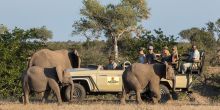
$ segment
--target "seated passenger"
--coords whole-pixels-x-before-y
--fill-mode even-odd
[[[169,51],[167,46],[165,46],[162,51],[161,55],[162,59],[161,58],[162,62],[168,61],[166,62],[171,62],[171,60],[170,55],[171,55]]]
[[[193,62],[199,61],[200,57],[200,54],[196,46],[197,45],[192,45],[192,49],[189,53],[189,56],[186,63],[183,63],[181,66],[181,70],[182,74],[185,74],[188,68],[191,67],[192,67]]]
[[[155,63],[156,57],[156,56],[153,50],[153,46],[149,46],[148,49],[148,53],[146,55],[146,62],[147,64],[151,64]]]
[[[117,65],[117,62],[116,64],[111,56],[109,59],[109,64],[105,67],[109,70],[111,70],[116,69]]]
[[[139,63],[140,63],[144,64],[146,61],[146,56],[144,52],[144,48],[142,46],[139,50]]]

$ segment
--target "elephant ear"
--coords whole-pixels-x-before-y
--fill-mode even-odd
[[[69,57],[71,61],[71,64],[73,68],[80,68],[81,60],[78,52],[75,48],[73,51],[69,52]]]

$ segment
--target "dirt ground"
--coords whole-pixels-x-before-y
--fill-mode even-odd
[[[190,104],[187,102],[175,101],[173,102],[169,102],[166,104],[152,104],[146,103],[142,104],[130,103],[123,105],[122,105],[115,103],[96,102],[91,103],[73,104],[63,103],[63,104],[59,106],[55,103],[44,104],[38,103],[32,103],[28,105],[24,105],[19,103],[13,102],[1,102],[0,106],[0,110],[56,110],[60,109],[65,110],[105,110],[178,110],[219,110],[220,108],[220,104]]]
[[[48,110],[60,110],[58,109],[67,110],[73,110],[71,109],[78,110],[85,110],[89,109],[90,110],[178,110],[220,110],[220,103],[216,103],[210,102],[208,98],[202,96],[197,93],[193,93],[193,97],[195,97],[195,101],[189,101],[187,98],[183,100],[171,100],[164,104],[153,104],[146,102],[142,104],[136,104],[135,100],[129,101],[126,102],[128,103],[124,105],[120,105],[119,100],[89,100],[79,103],[68,103],[66,102],[61,105],[57,105],[57,103],[55,102],[51,102],[44,104],[40,102],[32,102],[28,105],[24,105],[17,101],[14,102],[10,101],[0,101],[0,110]]]

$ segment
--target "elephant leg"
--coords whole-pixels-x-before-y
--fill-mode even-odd
[[[60,89],[58,83],[53,79],[49,79],[49,85],[51,89],[55,92],[58,102],[59,106],[62,102],[62,101],[60,93]]]
[[[24,104],[29,104],[29,96],[30,90],[29,89],[28,82],[26,80],[23,85],[23,89],[24,97],[23,95],[24,100],[23,98]]]
[[[122,91],[122,93],[120,101],[121,104],[126,104],[125,100],[127,95],[126,96],[126,92],[123,86]]]
[[[136,77],[133,77],[136,79],[132,80],[131,80],[133,85],[135,89],[136,95],[136,100],[138,104],[139,104],[143,103],[141,97],[141,93],[142,89],[141,85]]]
[[[137,90],[136,91],[136,100],[138,104],[142,104],[143,102],[141,98],[141,90],[139,89]]]
[[[157,80],[153,80],[155,81],[151,81],[150,83],[150,87],[152,94],[153,92],[153,98],[152,96],[153,102],[154,103],[158,103],[158,102],[160,99],[161,98],[160,91],[159,81]]]
[[[46,103],[44,102],[48,101],[48,98],[50,94],[51,90],[50,88],[49,90],[47,90],[45,91],[42,99],[42,103]]]

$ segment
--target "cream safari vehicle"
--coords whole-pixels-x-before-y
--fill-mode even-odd
[[[75,87],[74,98],[79,101],[81,101],[85,99],[87,94],[88,95],[111,94],[120,95],[122,91],[122,76],[125,67],[130,65],[131,63],[127,61],[122,64],[121,69],[120,67],[115,70],[105,70],[103,67],[94,65],[89,65],[89,66],[85,68],[80,68],[68,69],[64,72],[70,73],[72,77],[73,83],[74,81]],[[199,62],[195,62],[196,66],[192,66],[195,68],[190,68],[187,74],[182,74],[178,73],[179,66],[178,64],[174,66],[174,67],[176,74],[176,87],[175,91],[178,92],[182,91],[186,92],[190,92],[190,88],[192,84],[194,75],[200,75],[202,72],[204,61],[204,52],[201,52],[201,58]],[[170,94],[172,87],[172,81],[164,79],[161,79],[160,83],[161,91],[161,100],[162,102],[166,102],[170,98]],[[62,97],[66,100],[68,100],[70,95],[70,88],[67,87],[62,90]],[[147,88],[147,86],[145,92],[142,93],[143,97],[144,98],[148,98],[145,96],[149,96]],[[178,61],[181,62],[183,61]]]

